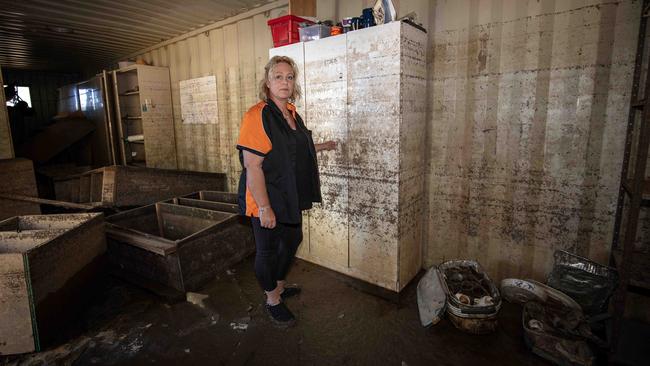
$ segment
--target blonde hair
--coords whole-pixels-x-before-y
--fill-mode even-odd
[[[277,64],[281,63],[285,63],[289,65],[292,69],[294,74],[294,87],[293,92],[290,98],[290,102],[294,102],[301,97],[301,92],[300,85],[297,81],[298,75],[298,69],[294,61],[290,57],[286,56],[273,56],[266,65],[264,69],[264,77],[261,81],[259,87],[259,98],[264,101],[268,101],[270,93],[267,83],[269,80],[269,74]]]

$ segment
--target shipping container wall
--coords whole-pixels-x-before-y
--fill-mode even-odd
[[[607,264],[612,237],[624,145],[641,3],[637,1],[436,1],[434,26],[429,35],[432,46],[430,56],[428,172],[429,217],[425,258],[428,266],[450,258],[478,258],[497,279],[512,276],[544,280],[552,265],[554,250],[565,249]]]
[[[0,88],[0,155],[0,159],[10,159],[14,157],[14,153],[10,127],[9,123],[5,97],[4,92],[4,88]],[[0,66],[0,87],[3,85],[2,70]]]
[[[423,252],[426,267],[451,258],[478,258],[495,279],[511,276],[530,277],[543,280],[551,266],[555,249],[567,249],[606,264],[611,242],[621,164],[641,1],[576,0],[572,1],[504,0],[462,1],[440,0],[393,0],[399,17],[413,11],[428,30],[428,44],[427,127],[427,176],[428,216]],[[180,169],[227,172],[230,190],[235,191],[240,168],[235,147],[242,113],[257,100],[256,87],[272,43],[266,20],[286,13],[286,6],[154,50],[143,55],[151,64],[170,67]],[[213,125],[189,125],[181,123],[179,81],[209,75],[216,75],[219,122]],[[317,8],[319,18],[334,19],[355,15],[374,1],[319,0]]]
[[[274,46],[267,20],[287,14],[287,6],[280,7],[168,45],[161,47],[140,55],[147,62],[156,66],[165,66],[170,68],[177,150],[179,169],[213,172],[225,172],[228,176],[229,190],[236,190],[241,169],[237,153],[234,147],[238,136],[241,118],[248,108],[257,102],[257,86],[263,75],[263,68],[268,60],[268,50]],[[214,124],[184,124],[181,118],[180,81],[202,77],[215,75],[217,86],[218,122]],[[362,8],[372,5],[370,0],[346,1],[318,1],[318,17],[324,19],[336,19],[340,12],[341,16],[360,15]],[[402,10],[405,14],[416,9],[425,14],[429,0],[401,1]]]
[[[235,147],[241,119],[248,108],[257,102],[257,85],[262,76],[263,67],[268,60],[268,51],[273,45],[267,22],[270,19],[287,13],[287,6],[282,7],[238,21],[151,51],[141,55],[144,60],[152,65],[169,67],[171,80],[178,163],[180,169],[211,172],[226,172],[228,177],[228,186],[231,191],[236,190],[241,168]],[[198,124],[183,123],[181,116],[181,106],[179,82],[212,75],[216,76],[218,118],[216,123]]]
[[[38,71],[3,69],[4,84],[9,84],[14,83],[18,86],[25,86],[29,87],[33,112],[32,116],[26,116],[22,125],[12,125],[12,129],[14,140],[17,144],[25,141],[39,130],[48,124],[52,117],[57,114],[58,98],[58,87],[76,82],[80,80],[81,74]]]

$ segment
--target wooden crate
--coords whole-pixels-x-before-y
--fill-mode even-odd
[[[97,213],[80,214],[18,216],[0,222],[0,320],[0,354],[13,354],[40,351],[44,345],[50,344],[60,331],[86,304],[88,298],[87,291],[101,268],[101,255],[106,249],[106,240],[102,213]]]
[[[0,190],[0,194],[27,196],[28,197],[38,197],[38,193],[32,161],[24,158],[18,158],[16,159],[6,159],[0,160]],[[0,220],[15,216],[24,215],[41,214],[40,205],[36,203],[7,200],[0,198]]]
[[[54,180],[55,192],[57,200],[79,203],[88,203],[98,206],[109,207],[142,206],[205,189],[220,190],[225,189],[225,174],[183,171],[137,167],[110,166]]]
[[[188,291],[195,291],[214,278],[216,274],[239,262],[254,251],[254,241],[250,224],[246,219],[238,215],[236,205],[229,203],[236,199],[236,194],[221,192],[209,196],[216,199],[221,195],[222,200],[216,202],[201,198],[199,193],[186,197],[182,197],[127,211],[108,217],[107,230],[109,254],[110,261],[120,276],[168,297],[175,298]]]

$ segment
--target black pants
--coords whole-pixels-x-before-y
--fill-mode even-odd
[[[277,223],[273,229],[261,228],[259,218],[253,217],[251,219],[256,245],[256,254],[254,267],[257,280],[265,291],[273,291],[277,286],[277,281],[281,281],[285,279],[298,247],[303,239],[302,230],[302,224],[287,224]]]

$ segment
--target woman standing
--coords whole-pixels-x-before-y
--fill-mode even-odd
[[[295,318],[282,300],[300,293],[300,288],[286,286],[285,278],[302,238],[302,211],[312,207],[312,203],[321,201],[316,151],[336,149],[336,142],[330,141],[320,144],[314,144],[309,130],[305,126],[293,103],[300,95],[299,85],[295,83],[298,71],[294,62],[290,57],[274,56],[265,67],[265,76],[260,85],[260,102],[250,108],[243,118],[237,145],[243,169],[239,185],[239,201],[241,214],[251,217],[256,245],[255,274],[266,295],[266,306],[273,320],[281,325],[293,325]]]

